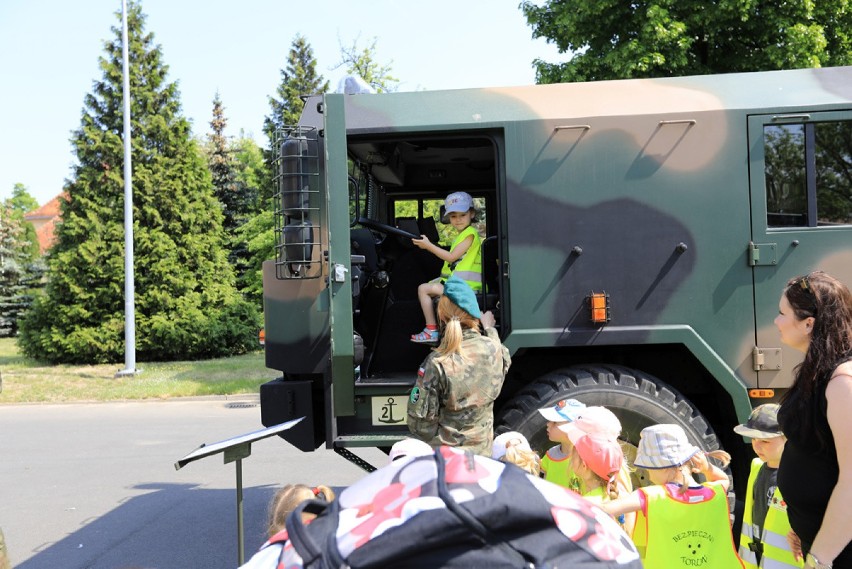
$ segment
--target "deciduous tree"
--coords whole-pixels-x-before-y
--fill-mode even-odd
[[[380,64],[376,58],[376,49],[377,39],[373,38],[372,42],[363,48],[358,45],[358,40],[353,40],[351,46],[341,46],[342,61],[334,68],[345,67],[346,72],[362,79],[378,93],[397,91],[399,80],[392,75],[392,61],[385,65]]]
[[[15,183],[12,196],[4,202],[10,209],[9,214],[15,218],[19,223],[23,233],[20,241],[27,255],[27,263],[35,263],[40,255],[38,239],[35,228],[32,223],[24,219],[25,215],[30,212],[36,210],[39,206],[38,202],[29,192],[27,187],[21,183]]]
[[[648,0],[637,2],[625,2],[618,0],[548,0],[540,3],[527,0],[521,3],[521,8],[533,30],[533,37],[541,37],[556,45],[561,53],[572,54],[570,61],[558,64],[536,59],[537,83],[549,83],[628,78],[655,77],[844,65],[852,64],[852,8],[846,0],[830,0],[793,2],[725,0]]]

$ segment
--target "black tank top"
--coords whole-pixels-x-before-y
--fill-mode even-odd
[[[805,551],[809,550],[820,527],[830,497],[839,477],[836,449],[827,417],[827,402],[825,394],[828,381],[820,381],[817,386],[805,413],[799,412],[790,401],[786,401],[779,410],[778,419],[787,440],[778,470],[778,486],[787,505],[787,511],[791,526],[803,542]],[[834,561],[833,569],[852,569],[852,544],[849,544]]]

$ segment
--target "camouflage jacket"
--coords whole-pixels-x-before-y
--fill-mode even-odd
[[[445,445],[465,448],[481,455],[490,456],[493,436],[493,403],[499,394],[511,361],[508,349],[501,344],[496,329],[488,328],[485,336],[473,330],[464,331],[462,346],[463,360],[458,356],[453,356],[450,361],[436,362],[438,354],[434,352],[428,356],[419,369],[417,382],[411,392],[408,404],[407,421],[410,430],[414,437],[421,439],[433,446]]]

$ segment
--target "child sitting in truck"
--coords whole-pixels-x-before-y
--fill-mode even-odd
[[[482,290],[481,249],[481,241],[478,232],[472,224],[477,219],[472,197],[467,192],[454,192],[445,198],[445,213],[441,221],[446,224],[451,224],[459,232],[448,251],[433,243],[423,234],[420,239],[412,239],[413,245],[430,252],[444,261],[440,276],[418,287],[418,298],[424,314],[425,328],[420,332],[411,336],[412,341],[417,343],[438,344],[439,334],[432,298],[442,296],[444,288],[443,284],[453,273],[460,277],[476,292]]]

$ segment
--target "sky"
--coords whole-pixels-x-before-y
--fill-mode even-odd
[[[178,82],[183,115],[191,121],[194,135],[208,135],[214,95],[218,92],[225,108],[228,136],[246,135],[266,147],[262,127],[264,116],[269,113],[268,97],[275,94],[293,39],[300,33],[313,48],[320,72],[334,90],[345,71],[335,67],[341,60],[341,46],[365,48],[376,39],[376,62],[391,67],[391,74],[399,80],[399,91],[526,85],[535,83],[533,60],[564,61],[554,45],[535,38],[515,0],[141,0],[147,32],[152,32],[169,68],[168,80]],[[91,92],[93,82],[102,78],[97,59],[105,55],[104,42],[112,37],[111,26],[120,29],[121,0],[0,0],[0,200],[11,196],[15,183],[22,183],[41,206],[60,193],[75,161],[69,137],[80,124],[85,94]]]

